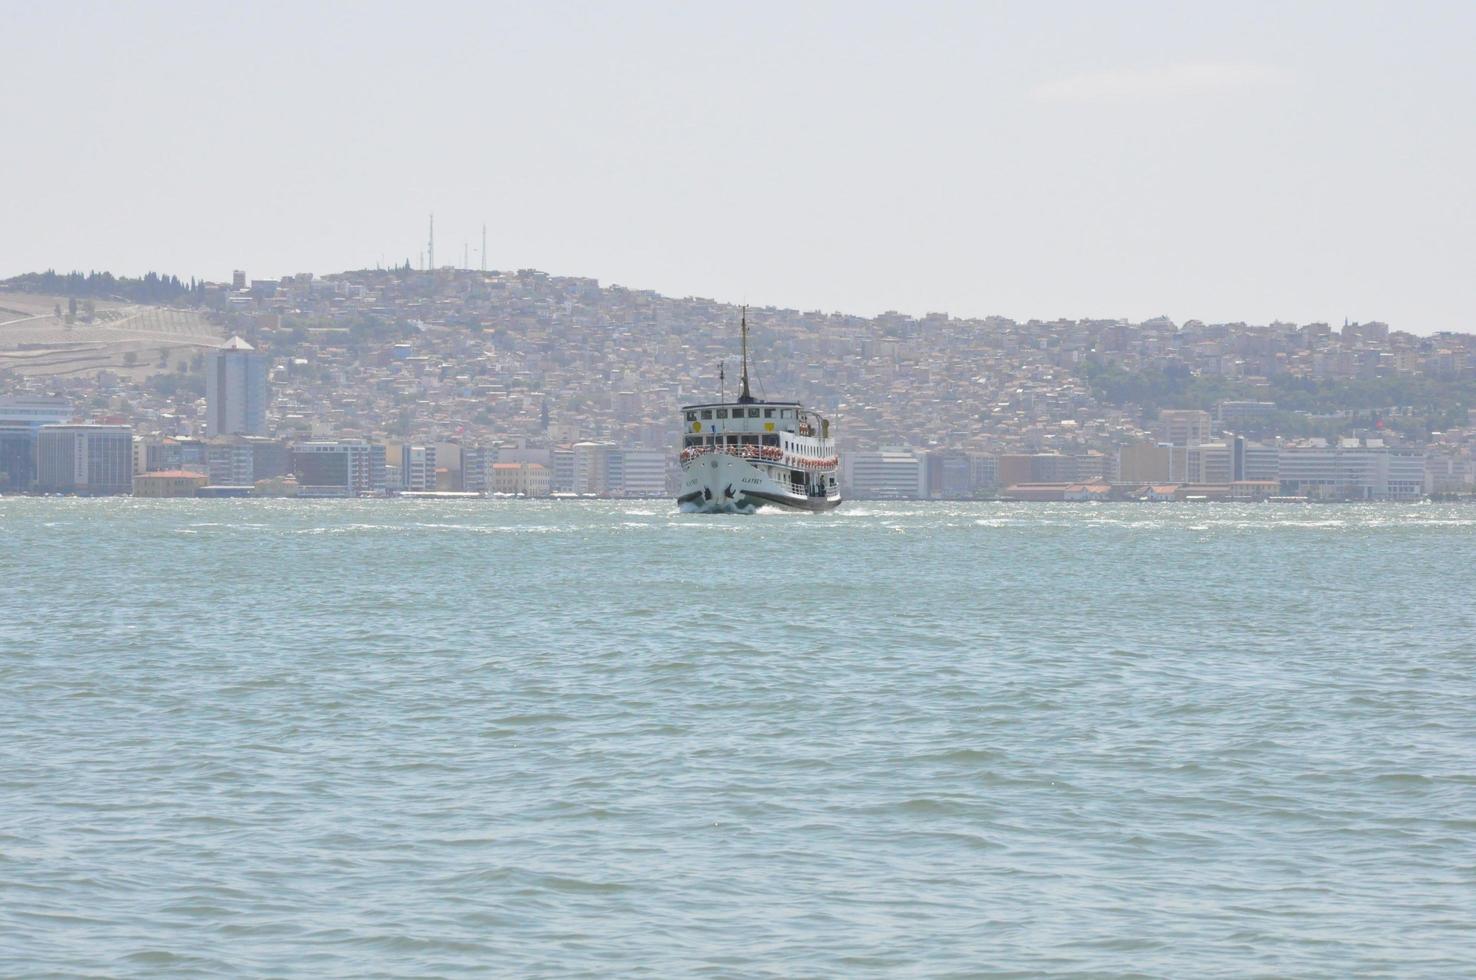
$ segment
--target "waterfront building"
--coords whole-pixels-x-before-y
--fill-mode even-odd
[[[1228,485],[1232,479],[1232,447],[1224,441],[1193,444],[1186,447],[1186,469],[1183,477],[1187,482],[1199,484]]]
[[[998,457],[992,454],[970,454],[971,480],[974,488],[992,488],[998,486]]]
[[[1134,484],[1167,484],[1170,480],[1173,448],[1167,444],[1143,442],[1120,447],[1118,451],[1118,480],[1123,483]]]
[[[232,337],[223,348],[210,354],[206,369],[207,435],[214,436],[233,434],[267,435],[266,423],[268,358],[239,337]]]
[[[1476,484],[1476,461],[1447,453],[1432,453],[1426,455],[1425,466],[1425,486],[1428,493],[1458,493],[1471,491]]]
[[[959,499],[970,496],[974,487],[972,467],[970,457],[961,451],[949,450],[935,450],[927,452],[924,458],[926,474],[925,496],[930,498]]]
[[[917,499],[924,495],[926,474],[922,462],[907,448],[893,447],[871,452],[853,452],[845,454],[842,459],[850,496],[856,498],[889,499]]]
[[[401,489],[414,492],[433,491],[437,489],[436,469],[437,465],[437,447],[433,445],[424,445],[416,446],[406,445],[401,448]]]
[[[572,449],[572,491],[579,494],[604,494],[610,491],[611,454],[616,451],[612,444],[588,442],[575,443]]]
[[[261,437],[233,436],[209,440],[206,444],[206,471],[212,486],[250,486],[259,480],[282,476],[289,471],[288,451],[285,442]]]
[[[35,471],[37,428],[23,423],[11,423],[0,421],[0,493],[26,491],[35,483]]]
[[[255,480],[252,452],[250,447],[241,443],[227,441],[212,442],[207,447],[207,471],[210,485],[249,486],[254,484]]]
[[[133,496],[143,498],[171,498],[194,497],[200,489],[207,485],[208,479],[205,475],[190,471],[176,470],[151,472],[133,476]]]
[[[292,454],[293,475],[298,483],[297,497],[351,497],[386,493],[386,469],[385,446],[361,440],[348,440],[303,442],[293,447]]]
[[[1278,480],[1239,480],[1231,482],[1229,499],[1241,502],[1256,501],[1264,501],[1280,493],[1280,484]]]
[[[575,479],[575,466],[573,449],[569,446],[560,446],[550,450],[550,471],[552,492],[573,492]]]
[[[1231,440],[1232,452],[1232,480],[1256,482],[1279,481],[1279,470],[1280,448],[1274,445],[1266,445],[1248,440],[1241,436],[1236,436]]]
[[[72,417],[72,405],[67,399],[24,395],[0,398],[0,492],[15,492],[29,490],[36,481],[36,457],[39,431],[43,425],[64,423]]]
[[[498,460],[498,447],[494,446],[463,447],[462,454],[461,485],[462,491],[481,493],[491,492],[492,488],[492,467]]]
[[[669,454],[658,450],[625,449],[619,454],[622,458],[622,478],[620,486],[624,495],[634,497],[662,497],[670,492],[667,475]]]
[[[36,488],[42,492],[73,493],[87,495],[127,494],[132,492],[133,464],[133,435],[130,427],[119,425],[44,425],[38,430],[37,446]]]
[[[537,463],[523,462],[492,463],[492,492],[503,494],[514,494],[530,497],[544,497],[550,493],[550,475],[547,467]]]
[[[1284,494],[1307,496],[1312,499],[1397,501],[1419,499],[1424,492],[1425,461],[1423,451],[1391,449],[1378,439],[1343,438],[1333,443],[1317,439],[1282,447],[1279,460],[1279,481]]]
[[[1081,463],[1077,456],[1058,453],[1036,453],[1032,454],[1003,454],[998,457],[998,479],[1001,486],[1037,483],[1069,483],[1083,478],[1103,476],[1104,467],[1100,461],[1089,461],[1095,465],[1096,472],[1078,476]]]
[[[604,494],[608,495],[623,494],[625,482],[625,453],[618,448],[610,447],[605,455]]]

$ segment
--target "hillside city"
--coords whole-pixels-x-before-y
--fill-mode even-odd
[[[238,270],[229,283],[31,274],[0,284],[0,492],[343,496],[447,493],[661,497],[676,486],[682,405],[736,395],[739,307],[711,299],[679,297],[535,271],[417,270],[403,267],[253,281]],[[796,399],[834,421],[846,496],[863,498],[1414,500],[1476,491],[1476,433],[1469,414],[1476,386],[1476,335],[1417,335],[1377,323],[1266,324],[1099,320],[1030,321],[889,313],[874,317],[750,306],[751,369],[758,398]],[[6,339],[20,324],[33,331],[24,343]]]

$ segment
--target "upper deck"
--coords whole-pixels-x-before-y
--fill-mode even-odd
[[[682,408],[684,420],[682,446],[685,452],[722,451],[761,455],[772,452],[776,461],[795,459],[814,465],[835,455],[829,420],[795,402],[754,402],[723,402],[688,405]]]
[[[790,402],[763,402],[754,401],[746,403],[724,402],[698,404],[683,406],[684,430],[687,434],[725,435],[730,434],[759,434],[781,432],[821,439],[829,438],[829,421],[818,413],[804,409],[801,404]]]

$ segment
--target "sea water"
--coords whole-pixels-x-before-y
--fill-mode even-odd
[[[0,500],[0,519],[0,974],[187,975],[933,976],[974,974],[1448,976],[1476,974],[1476,508],[1439,506],[849,504],[829,515],[681,516],[670,502]]]

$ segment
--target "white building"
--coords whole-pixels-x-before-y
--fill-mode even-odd
[[[1361,444],[1357,438],[1343,438],[1333,445],[1319,439],[1281,447],[1279,477],[1283,492],[1307,496],[1314,499],[1357,500],[1418,500],[1424,493],[1425,461],[1423,452],[1389,448],[1376,438]]]
[[[401,488],[408,491],[433,491],[437,489],[437,450],[434,445],[416,446],[407,445],[402,448],[401,479]]]
[[[206,367],[207,435],[216,436],[231,434],[266,435],[266,423],[268,358],[239,337],[232,337],[223,348],[211,353]]]
[[[623,478],[622,491],[626,496],[639,497],[665,497],[669,491],[667,475],[670,453],[657,450],[626,449],[621,452],[623,459]]]
[[[610,474],[611,455],[616,448],[609,443],[581,442],[572,446],[572,491],[579,494],[605,494],[611,491]]]
[[[1259,481],[1279,479],[1279,448],[1255,443],[1236,435],[1224,440],[1188,446],[1185,450],[1186,465],[1183,478],[1186,482],[1206,484],[1227,484],[1233,481]]]
[[[93,495],[133,493],[133,435],[131,427],[112,425],[44,425],[37,432],[37,451],[36,486],[39,491]]]
[[[925,495],[925,468],[922,461],[906,448],[885,448],[877,451],[847,453],[842,458],[842,469],[851,497],[863,499],[916,499]]]
[[[1448,453],[1426,455],[1426,492],[1439,493],[1466,492],[1476,485],[1476,464],[1472,460]]]

